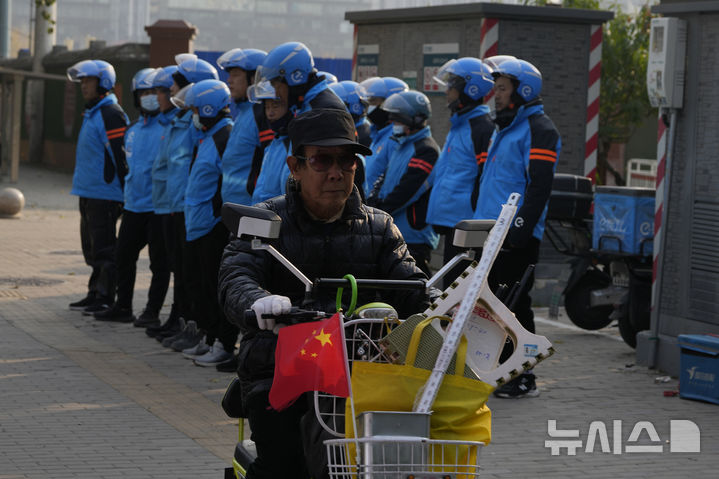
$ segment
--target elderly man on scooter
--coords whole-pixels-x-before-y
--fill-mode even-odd
[[[280,235],[272,244],[309,278],[354,276],[358,278],[399,279],[426,279],[408,252],[404,239],[388,213],[364,205],[353,182],[360,154],[370,154],[369,149],[357,142],[354,122],[348,112],[334,109],[317,109],[299,115],[289,125],[291,155],[286,159],[291,173],[285,194],[256,205],[276,212],[282,219]],[[320,478],[328,475],[321,438],[313,426],[314,414],[304,397],[285,410],[275,411],[269,405],[268,395],[272,382],[278,328],[274,320],[262,315],[288,313],[291,307],[303,305],[304,286],[265,251],[253,250],[248,240],[236,239],[226,247],[220,268],[219,297],[228,319],[237,325],[242,333],[238,363],[238,374],[242,382],[243,404],[257,449],[257,458],[248,470],[247,478]],[[358,304],[379,300],[392,304],[402,317],[426,309],[429,300],[425,291],[359,292]],[[314,303],[303,307],[332,312],[335,308],[335,291],[318,294]],[[244,311],[251,308],[259,319],[251,325],[244,321]]]

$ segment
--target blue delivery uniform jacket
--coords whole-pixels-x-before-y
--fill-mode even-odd
[[[449,227],[453,227],[461,220],[474,218],[474,206],[471,200],[475,179],[478,173],[478,162],[486,157],[489,141],[494,131],[494,124],[489,114],[489,106],[479,105],[464,113],[456,112],[450,118],[451,126],[441,153],[428,181],[432,189],[429,200],[427,215],[427,222],[433,225]]]
[[[398,138],[398,147],[390,155],[383,183],[375,201],[371,199],[370,204],[390,213],[408,244],[425,244],[434,249],[438,245],[439,237],[425,220],[430,189],[427,179],[431,173],[439,155],[439,148],[433,138],[429,127],[425,127],[414,134]]]
[[[271,198],[285,194],[285,185],[290,173],[289,167],[287,165],[286,159],[289,154],[289,148],[290,142],[287,134],[278,134],[276,137],[265,150],[262,166],[252,198],[252,204],[259,203]]]
[[[76,146],[76,159],[71,194],[86,198],[116,201],[122,203],[124,179],[127,172],[127,164],[123,148],[125,132],[129,122],[127,116],[118,103],[115,94],[109,93],[84,111],[82,124]]]
[[[168,142],[168,164],[167,187],[170,211],[171,213],[184,212],[185,200],[185,192],[190,169],[190,164],[195,154],[196,142],[196,130],[192,124],[192,110],[187,110],[180,113],[173,119]]]
[[[235,102],[237,114],[222,160],[223,180],[221,193],[223,201],[245,205],[252,205],[252,195],[262,163],[262,158],[265,147],[274,139],[274,134],[267,124],[262,105],[246,102]]]
[[[302,98],[300,105],[291,105],[290,110],[295,117],[313,109],[325,108],[347,110],[344,102],[331,90],[327,81],[323,79],[312,85]]]
[[[172,122],[179,110],[175,107],[165,112],[161,112],[158,116],[158,122],[161,127],[159,135],[155,140],[157,143],[157,151],[152,166],[152,199],[153,209],[156,214],[170,214],[169,199],[167,188],[168,162],[169,153],[168,146],[172,126]]]
[[[370,146],[373,153],[371,156],[366,157],[366,175],[364,187],[369,196],[375,187],[376,180],[385,174],[390,153],[398,147],[398,143],[392,135],[392,123],[377,131],[374,139]]]
[[[125,178],[124,199],[124,208],[129,211],[138,213],[154,212],[152,197],[153,186],[152,181],[152,169],[159,145],[159,139],[163,128],[159,121],[159,114],[150,115],[143,115],[128,128],[125,138],[125,150],[129,171]]]
[[[185,193],[185,216],[186,238],[187,242],[195,240],[211,232],[214,227],[221,219],[221,209],[222,203],[221,190],[223,178],[221,165],[222,159],[232,128],[232,120],[228,117],[219,120],[214,126],[207,131],[200,133],[196,156],[192,160]]]
[[[535,100],[519,108],[516,115],[509,125],[495,132],[491,140],[486,161],[479,164],[479,193],[474,219],[496,219],[511,193],[516,192],[521,194],[520,204],[506,241],[510,247],[524,248],[532,237],[541,240],[544,229],[548,201],[551,191],[554,172],[561,148],[561,140],[558,131],[550,119],[545,115],[541,101]]]

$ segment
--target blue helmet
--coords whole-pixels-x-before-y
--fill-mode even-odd
[[[533,65],[525,60],[515,59],[508,59],[497,66],[493,73],[494,78],[504,76],[516,81],[516,92],[526,103],[538,97],[541,92],[542,84],[542,77],[540,71]]]
[[[269,81],[279,78],[283,78],[289,86],[301,85],[307,83],[310,74],[316,71],[314,67],[314,62],[311,51],[302,43],[298,42],[289,42],[280,45],[271,50],[265,59],[261,67],[257,68],[257,77],[255,83],[259,81]]]
[[[178,67],[174,65],[159,68],[154,78],[153,83],[153,87],[158,88],[168,89],[172,86],[173,82],[172,76],[178,69]]]
[[[497,55],[489,57],[483,59],[483,62],[487,64],[492,70],[496,70],[501,63],[508,60],[516,60],[516,57],[509,55]]]
[[[115,70],[111,64],[102,60],[84,60],[68,68],[67,73],[68,79],[75,82],[79,82],[83,77],[95,77],[99,78],[98,87],[108,91],[113,88],[115,84],[116,78]]]
[[[480,60],[472,57],[464,57],[457,59],[452,59],[445,63],[434,77],[435,81],[450,88],[453,88],[464,94],[472,100],[480,100],[490,92],[494,84],[491,68]]]
[[[426,125],[426,121],[431,117],[431,107],[428,97],[419,91],[411,90],[393,94],[384,101],[381,108],[389,113],[389,121],[396,121],[405,125],[412,129],[418,129],[422,128]]]
[[[194,107],[198,109],[199,116],[205,118],[211,118],[217,116],[222,109],[229,106],[230,102],[230,92],[228,86],[224,82],[214,79],[206,79],[193,84],[185,98],[185,105],[189,107]]]
[[[409,90],[408,85],[403,81],[394,77],[372,77],[360,83],[367,93],[368,97],[375,97],[385,99],[395,93],[403,92]]]
[[[363,115],[366,111],[368,98],[367,93],[361,85],[353,81],[341,81],[343,82],[334,83],[329,86],[345,104],[350,114],[357,116]]]
[[[333,84],[338,83],[338,79],[334,74],[324,71],[318,71],[317,74],[318,77],[324,77],[324,78],[329,84]]]
[[[154,79],[157,73],[157,70],[153,68],[143,68],[136,73],[133,78],[131,84],[131,91],[134,92],[140,90],[145,90],[154,88]]]
[[[228,51],[221,55],[217,60],[217,64],[221,69],[226,70],[233,68],[238,68],[250,72],[257,70],[257,67],[261,65],[267,56],[267,52],[256,49],[246,49],[236,48]]]
[[[216,69],[207,61],[197,58],[188,57],[178,64],[178,69],[174,76],[180,75],[189,83],[196,83],[203,80],[209,79],[213,79],[217,80],[219,77]]]

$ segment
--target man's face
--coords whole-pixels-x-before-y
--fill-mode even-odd
[[[233,100],[237,101],[246,99],[248,84],[246,71],[240,68],[235,67],[230,69],[228,73],[229,75],[227,82]]]
[[[449,87],[451,88],[447,88],[446,93],[447,103],[450,104],[455,101],[459,99],[460,95],[460,93],[457,89],[453,88]]]
[[[283,117],[286,113],[288,109],[287,104],[281,100],[276,100],[268,99],[264,101],[265,114],[268,120],[272,122],[278,120]]]
[[[316,171],[310,164],[309,160],[301,161],[291,155],[286,161],[293,176],[300,184],[300,195],[307,210],[316,217],[326,220],[340,213],[352,191],[356,167],[356,163],[349,172],[339,166],[338,162],[334,161],[326,171]],[[328,155],[334,158],[349,156],[353,155],[352,150],[346,146],[323,147],[323,146],[304,146],[304,157],[309,159],[316,155]]]
[[[90,101],[95,99],[100,96],[97,90],[99,79],[95,77],[90,76],[81,78],[81,93],[85,102]]]
[[[495,106],[497,111],[500,111],[510,107],[511,103],[511,96],[514,90],[514,86],[510,78],[502,76],[496,78],[494,86],[495,98]]]
[[[162,112],[166,111],[174,107],[170,101],[171,96],[169,91],[163,88],[157,88],[157,96],[159,105]]]
[[[271,84],[275,90],[276,95],[278,96],[281,101],[288,105],[289,95],[289,86],[279,78],[271,81]]]

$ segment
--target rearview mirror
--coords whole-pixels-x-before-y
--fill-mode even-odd
[[[229,231],[238,237],[245,236],[269,239],[275,239],[279,237],[281,222],[281,218],[273,211],[261,208],[230,203],[224,203],[221,212],[222,221]]]
[[[462,248],[478,248],[483,246],[488,236],[489,232],[493,227],[496,221],[494,220],[463,220],[455,225],[454,230],[453,245]]]

